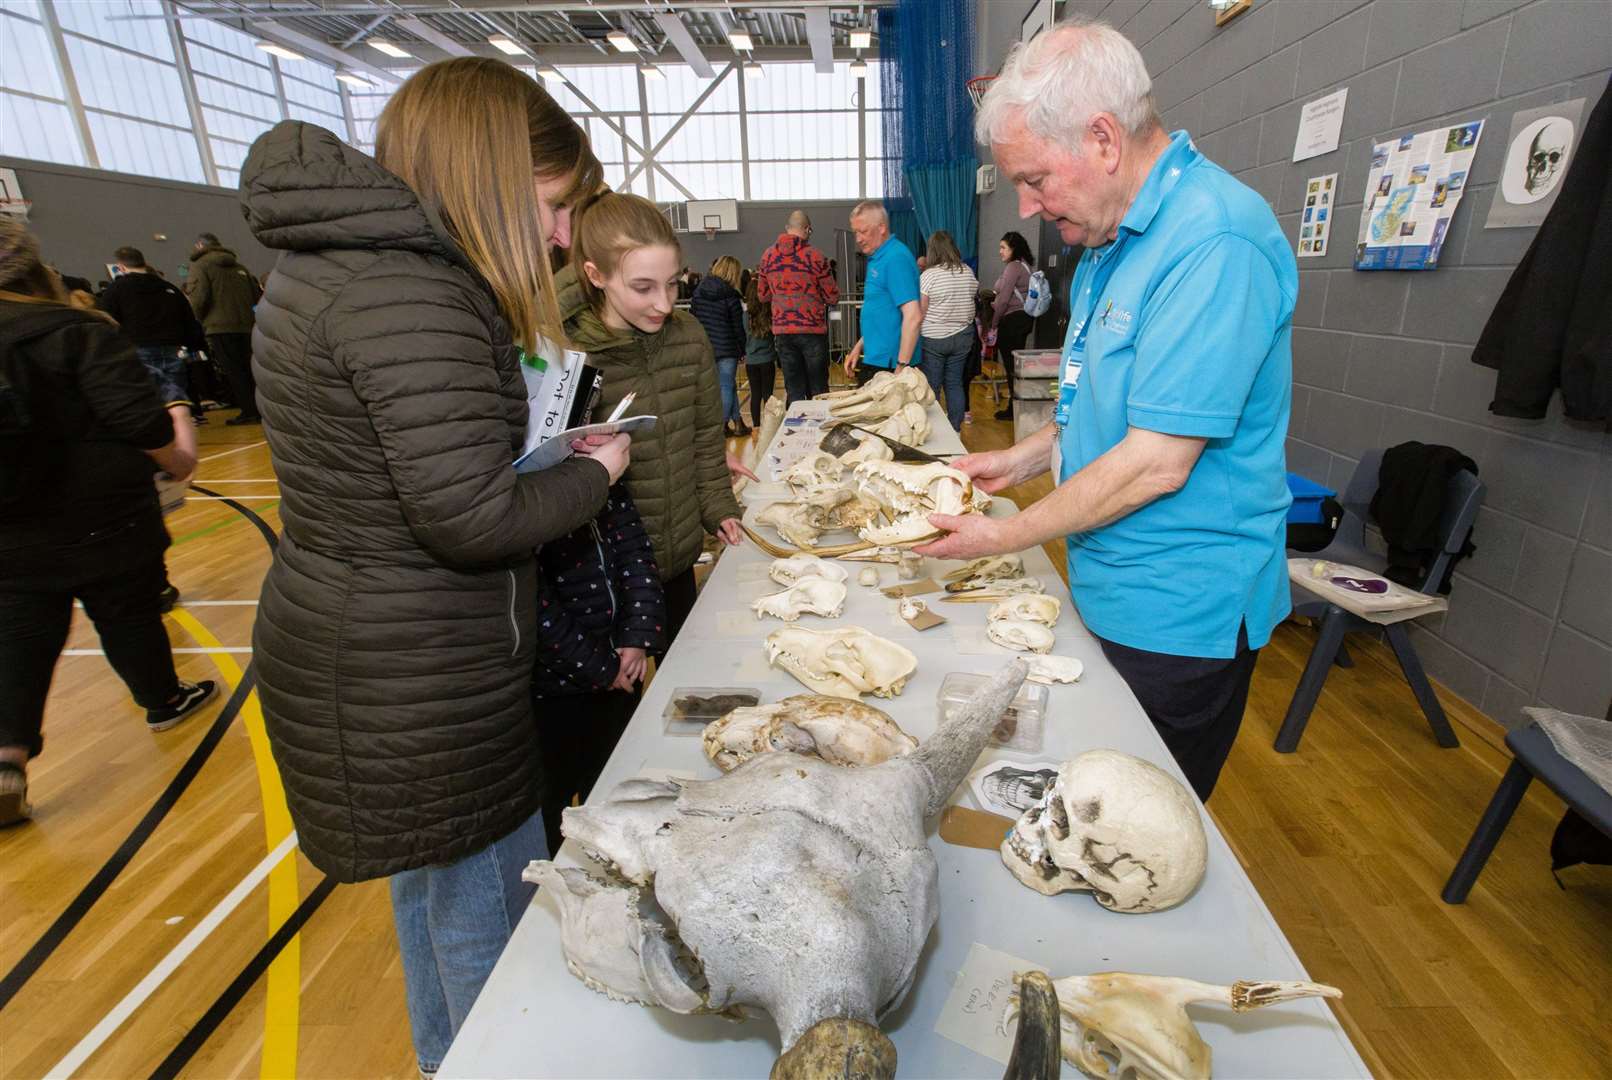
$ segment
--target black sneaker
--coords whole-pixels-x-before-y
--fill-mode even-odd
[[[160,708],[147,710],[148,729],[153,732],[165,731],[175,726],[210,700],[216,689],[215,681],[204,680],[193,684],[181,682],[178,695],[171,703]]]
[[[1011,406],[1000,410],[993,415],[996,420],[1003,421],[1012,420],[1013,415]]]
[[[225,421],[225,426],[240,426],[261,423],[261,417],[256,415],[244,415],[244,414]]]
[[[0,827],[19,823],[30,818],[31,808],[27,801],[26,773],[23,767],[11,762],[0,762]]]
[[[178,589],[169,583],[160,594],[160,613],[166,613],[171,612],[178,602],[181,595]]]

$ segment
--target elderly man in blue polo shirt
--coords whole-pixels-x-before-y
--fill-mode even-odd
[[[1290,608],[1284,546],[1287,494],[1283,449],[1291,398],[1290,322],[1297,291],[1297,264],[1263,198],[1201,155],[1186,132],[1166,133],[1156,115],[1143,58],[1126,38],[1104,22],[1068,20],[1015,51],[981,105],[976,131],[1019,194],[1021,215],[1055,222],[1065,243],[1085,248],[1071,285],[1071,315],[1055,422],[1009,449],[969,455],[954,463],[992,493],[1052,470],[1058,485],[1052,493],[1008,519],[933,517],[950,534],[918,551],[947,559],[1015,551],[1058,537],[1067,538],[1070,591],[1083,620],[1139,700],[1200,798],[1208,799],[1240,726],[1258,650]]]
[[[917,354],[922,317],[920,303],[920,277],[915,257],[904,243],[891,235],[888,216],[881,203],[866,200],[854,207],[849,219],[859,250],[868,257],[861,320],[862,336],[847,355],[844,366],[848,376],[854,372],[859,386],[882,370],[895,370],[913,363]]]

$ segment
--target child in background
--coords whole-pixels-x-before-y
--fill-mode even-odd
[[[649,654],[663,654],[667,641],[665,598],[647,532],[629,494],[620,483],[612,487],[605,507],[595,519],[563,539],[545,544],[538,552],[537,647],[531,688],[541,715],[564,715],[566,722],[544,724],[540,743],[545,787],[542,806],[550,853],[559,850],[562,809],[587,797],[636,708]]]
[[[707,276],[695,288],[690,301],[690,312],[704,328],[715,356],[723,405],[724,435],[728,437],[745,437],[750,429],[743,423],[738,403],[737,370],[744,358],[745,336],[744,310],[739,289],[742,279],[742,266],[734,256],[724,255],[714,261]]]
[[[762,405],[773,396],[776,382],[777,356],[771,327],[772,311],[770,302],[759,297],[760,275],[751,273],[744,294],[746,313],[746,332],[745,363],[751,394],[750,403],[751,427],[759,428]]]

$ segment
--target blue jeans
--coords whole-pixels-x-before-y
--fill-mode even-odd
[[[965,370],[975,331],[971,325],[948,337],[936,339],[926,337],[921,339],[922,357],[921,365],[933,391],[939,397],[944,389],[947,417],[954,430],[961,430],[968,405],[964,382]]]
[[[164,406],[190,403],[186,364],[179,356],[179,346],[146,346],[136,348],[137,355],[156,385]]]
[[[724,421],[741,422],[736,381],[737,370],[740,360],[736,357],[720,358],[716,360],[723,410]]]
[[[786,405],[791,405],[796,401],[828,392],[828,334],[800,333],[774,334],[773,342],[784,378],[786,393]]]
[[[549,857],[540,810],[502,839],[454,863],[404,871],[389,877],[392,906],[404,969],[408,1013],[419,1069],[428,1074],[436,1071],[536,890],[519,876],[530,860]]]

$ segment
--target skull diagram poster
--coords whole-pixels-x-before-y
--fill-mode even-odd
[[[1356,270],[1435,270],[1443,244],[1464,190],[1486,121],[1481,119],[1413,134],[1374,146],[1365,189],[1354,263]]]
[[[1510,137],[1500,177],[1485,224],[1486,228],[1537,226],[1542,223],[1558,195],[1581,123],[1585,99],[1518,111],[1512,118]]]

